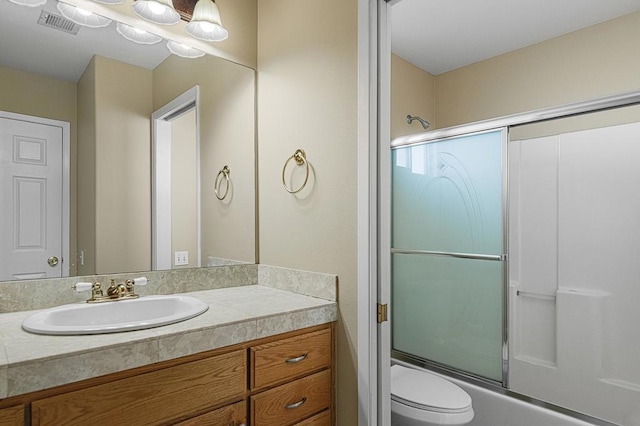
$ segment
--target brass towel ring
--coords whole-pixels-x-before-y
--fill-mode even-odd
[[[308,181],[309,175],[309,165],[306,159],[306,155],[305,151],[301,149],[297,149],[293,155],[288,158],[283,167],[282,174],[282,183],[286,191],[292,194],[300,192],[306,185]],[[304,181],[298,189],[294,190],[287,185],[285,178],[285,173],[287,166],[291,160],[294,160],[298,166],[306,165],[305,177]]]
[[[229,192],[230,182],[230,169],[226,164],[219,172],[216,177],[214,184],[214,191],[216,196],[218,200],[224,200]],[[220,187],[222,183],[221,177],[225,177],[224,178],[226,182],[226,187],[223,195],[220,195]]]

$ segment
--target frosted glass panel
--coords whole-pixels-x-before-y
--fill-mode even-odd
[[[392,258],[393,263],[392,310],[392,343],[393,349],[498,381],[502,381],[502,336],[503,262],[420,255],[394,254]]]
[[[498,255],[503,253],[502,212],[503,143],[502,130],[477,135],[454,138],[449,140],[397,149],[393,151],[392,222],[394,248]]]

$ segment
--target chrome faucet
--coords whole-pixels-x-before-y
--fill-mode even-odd
[[[92,294],[90,299],[87,300],[87,303],[97,303],[122,300],[125,299],[134,299],[139,297],[139,295],[135,293],[134,285],[145,285],[149,282],[145,276],[131,280],[127,280],[121,283],[116,283],[115,279],[110,279],[110,285],[106,291],[106,296],[103,291],[101,283],[97,282],[92,283],[88,282],[77,282],[72,288],[79,292],[91,290]]]

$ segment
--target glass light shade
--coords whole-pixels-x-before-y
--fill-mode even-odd
[[[43,5],[46,4],[47,0],[8,0],[13,3],[21,6],[34,7],[38,7]]]
[[[117,23],[116,30],[121,35],[126,39],[134,42],[140,44],[150,45],[155,44],[162,41],[162,37],[159,36],[123,23]]]
[[[187,24],[186,29],[192,36],[207,41],[221,41],[228,38],[228,31],[222,25],[219,10],[215,3],[211,0],[198,0],[194,9],[191,21]]]
[[[116,4],[120,4],[124,3],[125,0],[93,0],[99,3],[115,5]]]
[[[106,27],[113,21],[107,18],[85,10],[66,3],[58,2],[57,7],[63,16],[79,25],[95,28]]]
[[[181,57],[186,58],[197,58],[205,55],[205,52],[202,51],[172,40],[168,40],[167,46],[170,52]]]
[[[133,3],[132,8],[135,13],[142,18],[155,23],[163,25],[172,25],[178,23],[180,20],[180,14],[174,9],[172,0],[138,0]]]

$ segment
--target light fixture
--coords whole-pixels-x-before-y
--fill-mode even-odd
[[[58,2],[57,7],[63,16],[79,25],[95,28],[106,27],[111,23],[111,20],[105,17],[96,14],[66,3]]]
[[[116,30],[121,35],[126,39],[139,44],[143,44],[148,45],[155,44],[162,41],[162,37],[159,36],[123,23],[117,23]]]
[[[93,0],[100,3],[113,5],[120,4],[124,3],[125,0]]]
[[[21,6],[34,7],[38,7],[43,5],[46,4],[47,0],[8,0],[13,3]]]
[[[219,11],[217,6],[213,0],[198,0],[194,9],[191,21],[186,26],[186,31],[196,38],[208,41],[221,41],[228,38],[228,31],[222,25]]]
[[[174,9],[172,0],[135,0],[132,6],[133,10],[138,16],[155,23],[163,25],[172,25],[178,23],[180,20],[180,14]]]
[[[172,40],[168,40],[167,46],[170,52],[181,57],[186,58],[197,58],[205,55],[205,52],[191,47],[181,43],[176,42]]]

